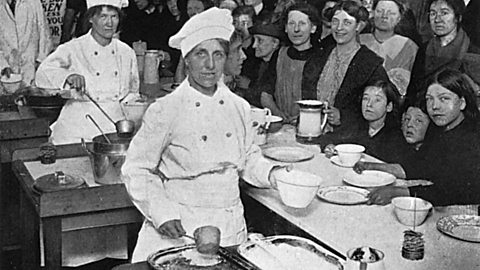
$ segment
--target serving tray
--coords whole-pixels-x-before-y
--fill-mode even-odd
[[[196,253],[196,248],[195,244],[189,244],[183,246],[166,249],[158,251],[148,256],[147,261],[151,268],[157,270],[194,270],[198,269],[207,270],[261,270],[240,256],[221,247],[214,259],[218,262],[210,265],[198,265],[192,264],[188,254]]]
[[[268,257],[275,256],[276,260],[282,264],[285,269],[294,269],[311,270],[315,269],[330,270],[343,270],[343,266],[337,258],[322,252],[322,248],[312,241],[305,238],[287,235],[280,235],[276,236],[269,236],[260,240],[264,243],[260,245],[254,241],[246,241],[237,248],[239,254],[262,270],[273,270],[272,265],[269,265]],[[267,252],[269,256],[261,256],[262,252]],[[264,250],[268,247],[268,251]]]

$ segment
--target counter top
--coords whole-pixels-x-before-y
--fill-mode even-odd
[[[246,189],[246,193],[256,200],[301,229],[342,254],[352,248],[366,245],[382,250],[385,254],[385,263],[388,270],[421,269],[480,269],[480,243],[464,242],[445,235],[436,229],[436,223],[440,217],[452,214],[463,214],[468,212],[468,208],[460,207],[434,208],[433,212],[427,219],[425,223],[414,229],[424,234],[425,246],[425,256],[423,260],[417,261],[406,260],[401,255],[404,231],[412,228],[400,224],[394,215],[392,205],[381,206],[375,205],[354,205],[350,206],[333,204],[315,198],[311,204],[305,209],[296,209],[288,207],[282,203],[277,190],[250,187]],[[315,157],[308,161],[294,163],[294,168],[306,171],[322,177],[324,181],[322,186],[346,185],[342,180],[344,174],[353,169],[340,167],[334,164],[322,154],[317,146],[298,145],[315,151]],[[264,146],[284,145],[287,141],[289,145],[295,144],[292,140],[292,130],[274,135],[269,140],[269,145]]]

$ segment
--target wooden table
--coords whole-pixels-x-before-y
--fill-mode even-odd
[[[49,134],[49,124],[48,119],[43,119],[39,118],[31,111],[21,108],[17,108],[12,95],[4,95],[0,97],[0,268],[4,265],[10,265],[11,263],[4,259],[4,253],[7,252],[19,251],[21,247],[19,238],[21,234],[19,230],[19,187],[15,180],[11,168],[12,154],[16,149],[25,148],[31,148],[47,141]]]
[[[143,221],[143,217],[132,204],[123,184],[107,185],[101,185],[91,184],[93,180],[93,173],[88,161],[85,166],[86,152],[79,144],[57,146],[57,162],[49,166],[53,172],[62,168],[63,164],[78,164],[76,170],[85,172],[81,176],[88,182],[89,187],[39,194],[32,189],[34,179],[40,175],[32,175],[32,171],[39,173],[38,167],[43,165],[37,160],[38,149],[30,149],[15,151],[12,167],[20,186],[22,226],[23,237],[22,246],[22,269],[38,269],[40,265],[40,241],[39,222],[43,224],[43,237],[45,260],[45,269],[61,269],[62,257],[62,232],[107,226],[129,224],[129,241],[136,241],[138,225]],[[68,173],[68,168],[63,168],[64,173]]]
[[[389,270],[422,269],[480,269],[480,243],[463,242],[443,234],[436,229],[436,223],[440,217],[452,214],[458,214],[455,207],[435,208],[424,224],[415,229],[424,234],[425,246],[425,256],[423,260],[417,261],[406,260],[401,255],[404,230],[411,229],[399,223],[393,213],[393,205],[380,206],[374,205],[370,206],[364,205],[345,206],[328,203],[317,198],[305,209],[295,209],[284,205],[279,196],[278,191],[270,189],[260,189],[251,187],[244,191],[251,197],[312,236],[341,253],[345,255],[347,250],[361,246],[370,246],[382,250],[385,254],[385,264]],[[324,181],[323,186],[344,185],[341,177],[352,168],[343,168],[335,165],[320,152],[318,147],[299,145],[315,152],[315,157],[311,160],[294,164],[294,167],[321,176]],[[271,135],[269,139],[269,146],[288,144],[294,144],[292,130]]]

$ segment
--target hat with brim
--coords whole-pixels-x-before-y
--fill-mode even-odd
[[[276,23],[258,23],[260,24],[256,24],[248,29],[250,34],[252,35],[256,34],[274,37],[274,38],[278,38],[280,40],[284,39],[284,35],[285,35],[283,27]]]

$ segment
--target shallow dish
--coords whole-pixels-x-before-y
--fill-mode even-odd
[[[343,164],[340,160],[338,156],[332,156],[330,159],[331,162],[336,165],[342,167],[349,168],[351,168],[354,167],[347,164]]]
[[[278,161],[285,162],[296,162],[305,161],[314,158],[314,153],[300,147],[280,146],[282,147],[272,147],[266,148],[262,151],[264,156]]]
[[[437,222],[437,229],[441,232],[448,235],[461,240],[480,243],[480,216],[470,215],[452,215],[440,218]]]
[[[272,115],[268,116],[266,117],[268,117],[267,122],[274,123],[280,122],[283,121],[283,118],[278,116]]]
[[[394,183],[396,179],[394,175],[385,172],[372,170],[366,170],[359,174],[358,174],[352,170],[346,173],[343,178],[343,181],[349,184],[354,186],[368,188],[385,186]]]
[[[320,188],[318,192],[317,191],[317,196],[323,200],[332,203],[346,205],[352,205],[364,203],[368,201],[368,197],[369,191],[364,189],[348,186],[332,186]]]
[[[265,254],[264,248],[268,248],[270,256],[275,256],[286,268],[284,269],[297,269],[308,270],[312,269],[333,270],[340,270],[344,268],[337,258],[322,252],[322,248],[313,242],[307,239],[299,237],[286,235],[280,235],[274,236],[263,238],[264,245],[260,246],[256,243],[252,241],[248,241],[241,244],[237,250],[239,254],[254,264],[260,269],[265,270],[276,269],[268,262],[269,256],[262,256]]]

